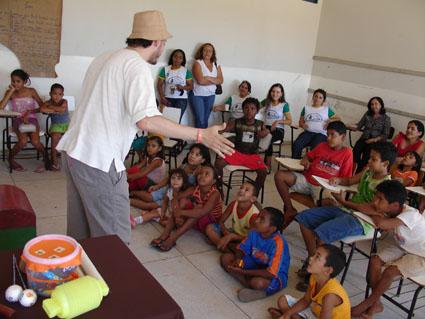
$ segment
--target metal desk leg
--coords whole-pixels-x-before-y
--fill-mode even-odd
[[[10,173],[12,173],[11,156],[11,147],[9,131],[9,118],[6,117],[6,142],[8,153],[9,172]]]

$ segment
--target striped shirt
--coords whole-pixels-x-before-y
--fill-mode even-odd
[[[195,203],[199,205],[205,205],[211,196],[214,192],[218,192],[217,188],[214,186],[212,186],[209,192],[203,197],[202,197],[201,193],[200,188],[201,187],[197,186],[194,191],[192,195],[195,200]],[[216,204],[212,210],[208,214],[213,217],[213,219],[217,221],[221,218],[222,214],[222,201],[220,196],[220,199]]]

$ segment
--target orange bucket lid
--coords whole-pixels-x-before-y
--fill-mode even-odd
[[[80,265],[81,247],[73,238],[63,235],[43,235],[35,238],[26,243],[23,251],[22,258],[26,265],[26,267],[34,271],[41,272],[56,268],[62,268]]]

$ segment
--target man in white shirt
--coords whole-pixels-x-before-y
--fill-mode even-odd
[[[153,81],[148,64],[156,64],[164,49],[166,41],[171,36],[167,31],[163,14],[158,11],[145,11],[134,14],[133,31],[127,39],[127,47],[111,53],[104,54],[94,59],[85,76],[81,100],[75,111],[68,130],[56,148],[63,152],[63,165],[68,178],[67,187],[68,198],[67,231],[70,236],[79,239],[116,233],[126,243],[130,243],[129,198],[124,162],[137,131],[141,130],[187,140],[195,140],[204,144],[214,150],[221,156],[232,153],[232,144],[217,133],[225,126],[214,126],[203,130],[179,125],[164,118],[157,109]]]

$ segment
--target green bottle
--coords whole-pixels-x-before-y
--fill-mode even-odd
[[[59,318],[70,319],[97,308],[100,304],[104,296],[105,296],[109,293],[109,289],[104,281],[88,276],[84,276],[56,287],[53,291],[50,298],[43,301],[42,306],[48,317],[51,318],[58,316]]]

